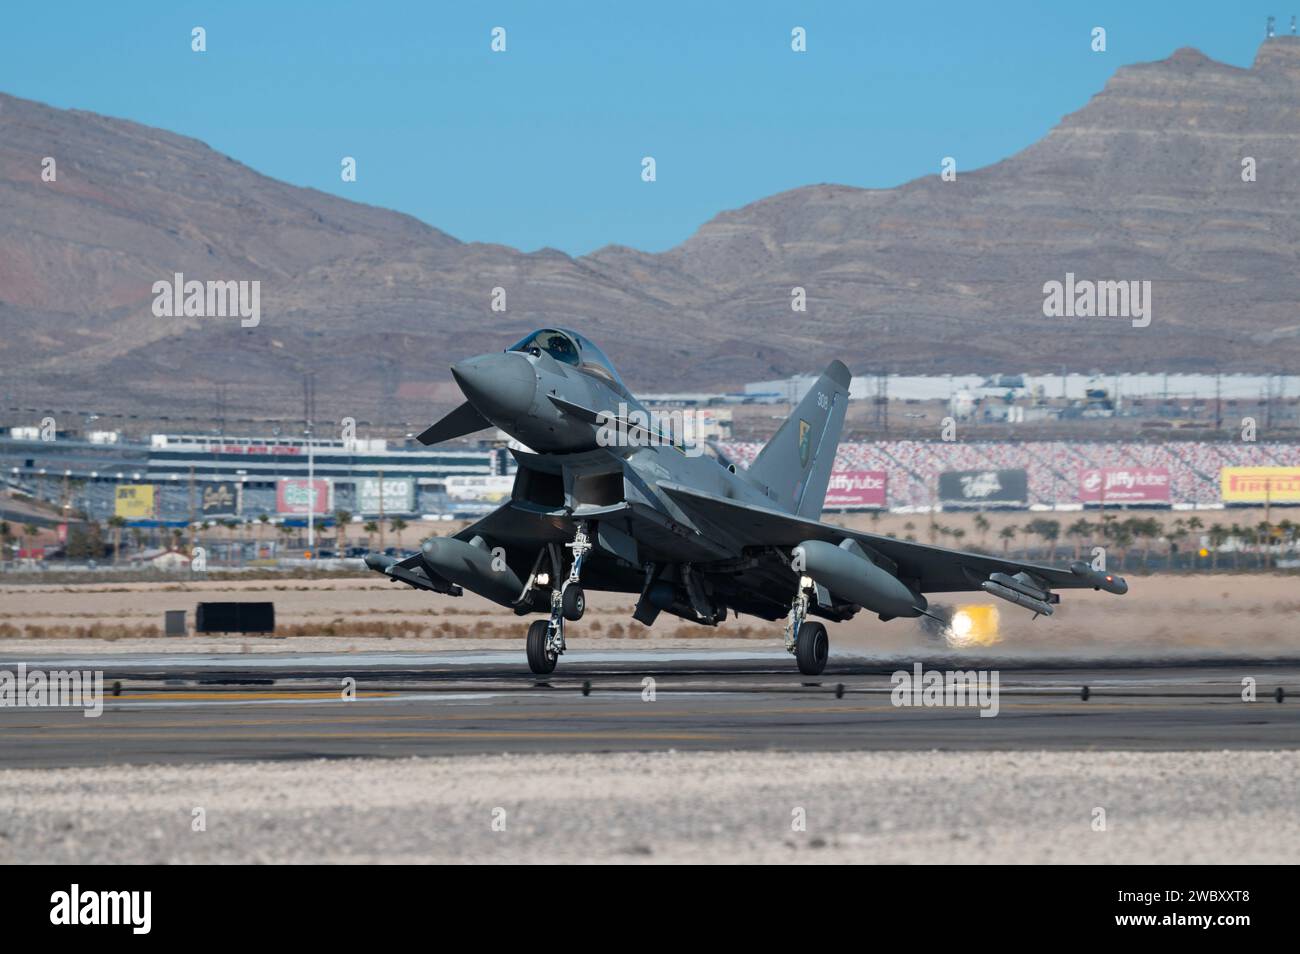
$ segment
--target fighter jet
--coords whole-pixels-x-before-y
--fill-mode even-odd
[[[587,337],[567,329],[538,329],[504,351],[468,358],[450,368],[467,401],[418,436],[423,444],[435,444],[494,426],[510,435],[517,469],[510,501],[453,536],[429,539],[408,559],[367,556],[369,568],[414,587],[458,597],[467,589],[523,615],[542,614],[526,630],[526,656],[532,673],[550,674],[566,649],[566,625],[584,617],[586,588],[637,595],[632,618],[649,627],[665,612],[697,624],[716,626],[734,612],[770,621],[785,619],[784,643],[803,674],[818,675],[826,666],[830,643],[822,620],[841,622],[866,609],[885,621],[926,616],[948,622],[928,604],[927,594],[978,590],[1042,615],[1051,615],[1060,598],[1054,589],[1091,588],[1123,595],[1126,581],[1080,562],[1059,568],[952,550],[839,527],[819,520],[849,399],[850,370],[834,359],[746,469],[690,443],[675,420],[664,426],[632,395],[608,358]]]

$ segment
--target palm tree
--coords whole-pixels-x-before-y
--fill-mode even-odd
[[[1074,559],[1077,561],[1080,557],[1082,546],[1082,541],[1091,535],[1094,527],[1087,520],[1081,518],[1070,525],[1066,532],[1067,537],[1074,539]]]
[[[239,526],[239,522],[230,518],[221,521],[221,525],[227,532],[227,562],[232,565],[235,561],[233,556],[235,549],[235,531]]]
[[[402,545],[401,540],[401,532],[407,528],[406,522],[401,517],[394,517],[390,522],[391,529],[397,538],[396,546],[400,549]]]
[[[1261,521],[1256,528],[1262,545],[1259,549],[1260,565],[1263,568],[1271,564],[1272,560],[1271,550],[1271,546],[1273,542],[1273,527],[1266,521]]]
[[[119,560],[119,554],[121,547],[122,528],[126,526],[126,519],[120,516],[115,514],[108,518],[107,522],[113,533],[113,564],[116,565]]]
[[[1134,537],[1143,540],[1142,566],[1144,570],[1149,569],[1149,559],[1151,546],[1153,542],[1160,538],[1163,528],[1158,520],[1153,517],[1143,519],[1135,518],[1127,522],[1130,526],[1130,532]]]
[[[12,527],[7,521],[0,521],[0,550],[3,554],[3,562],[8,562],[11,551]]]
[[[1051,543],[1051,554],[1050,559],[1054,561],[1056,548],[1055,541],[1059,538],[1061,527],[1059,521],[1042,518],[1035,518],[1025,527],[1025,531],[1039,537],[1046,544]]]
[[[27,547],[28,551],[32,550],[35,537],[39,535],[39,528],[33,524],[29,523],[24,525],[23,533],[28,537],[28,543]]]
[[[1177,555],[1181,549],[1180,542],[1188,536],[1188,525],[1181,517],[1174,521],[1174,529],[1168,534],[1169,544],[1169,560],[1171,569],[1177,569]]]
[[[1003,527],[999,533],[999,537],[1002,541],[1002,550],[1004,557],[1007,555],[1009,544],[1013,541],[1017,534],[1018,530],[1014,525],[1008,525]]]
[[[1284,519],[1277,524],[1277,528],[1281,535],[1279,542],[1287,552],[1291,551],[1294,545],[1294,541],[1296,526],[1290,519]]]
[[[1102,515],[1100,524],[1098,526],[1103,542],[1112,539],[1118,525],[1118,521],[1116,515],[1112,513],[1107,513]]]
[[[1134,538],[1133,526],[1131,521],[1125,521],[1121,523],[1115,523],[1112,527],[1112,539],[1120,555],[1120,572],[1124,570],[1126,565],[1128,548],[1132,545]]]
[[[1212,571],[1217,570],[1217,565],[1219,550],[1226,538],[1226,530],[1220,523],[1214,523],[1208,529],[1208,535],[1211,553],[1211,567]]]
[[[1244,545],[1243,549],[1247,549],[1246,556],[1248,565],[1253,552],[1256,562],[1258,564],[1258,554],[1259,536],[1258,532],[1254,527],[1248,526],[1244,526],[1241,531]]]
[[[1060,521],[1053,519],[1046,519],[1041,522],[1041,534],[1044,539],[1049,545],[1049,561],[1055,561],[1056,557],[1058,542],[1061,534],[1062,527]]]
[[[982,550],[985,546],[987,534],[991,525],[987,518],[981,512],[976,514],[973,523],[979,538],[979,544]]]
[[[336,523],[336,548],[340,557],[344,554],[346,547],[346,538],[347,526],[352,521],[352,516],[351,512],[341,509],[335,511],[334,515]]]
[[[373,550],[374,544],[373,538],[375,534],[379,532],[379,525],[373,520],[365,523],[363,528],[367,536],[367,550]]]

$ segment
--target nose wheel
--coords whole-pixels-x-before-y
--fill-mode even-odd
[[[561,603],[562,613],[565,619],[571,621],[579,621],[585,613],[585,594],[580,584],[570,582],[564,587],[561,597]]]

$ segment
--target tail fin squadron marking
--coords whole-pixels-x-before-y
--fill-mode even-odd
[[[851,376],[846,366],[837,360],[831,363],[763,449],[748,470],[748,476],[764,487],[770,497],[785,511],[814,519],[820,515],[832,469],[846,410]]]

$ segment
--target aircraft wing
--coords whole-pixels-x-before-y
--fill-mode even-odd
[[[1011,575],[1024,571],[1038,577],[1052,588],[1093,588],[1095,583],[1065,568],[1004,559],[900,540],[886,536],[851,530],[764,507],[715,496],[680,485],[660,482],[659,487],[704,527],[726,534],[746,546],[766,546],[792,548],[805,541],[818,540],[837,545],[847,538],[896,565],[896,575],[922,592],[946,592],[975,591],[995,572]]]

